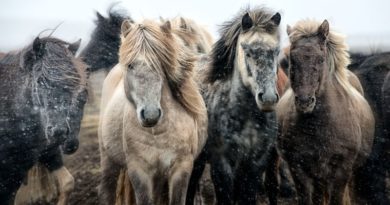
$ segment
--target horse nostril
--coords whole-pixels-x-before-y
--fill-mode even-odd
[[[310,99],[310,104],[313,103],[314,103],[315,99],[316,98],[312,97]]]
[[[158,109],[158,118],[162,117],[161,116],[161,109]]]
[[[296,102],[299,101],[299,97],[297,96],[295,96],[295,100]]]
[[[145,116],[144,113],[145,115],[145,111],[143,108],[140,113],[141,119],[144,120],[145,120]]]
[[[263,92],[259,92],[261,93],[258,93],[258,98],[261,102],[262,101],[264,100],[262,98],[264,93]]]

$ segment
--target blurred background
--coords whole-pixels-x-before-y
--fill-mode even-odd
[[[365,52],[390,50],[390,11],[390,0],[356,0],[352,1],[332,0],[256,0],[195,0],[191,1],[181,0],[128,0],[120,3],[117,7],[127,9],[132,18],[136,21],[145,18],[156,18],[160,16],[168,18],[180,15],[193,19],[206,26],[217,39],[218,35],[218,25],[231,18],[240,9],[248,6],[267,5],[282,14],[283,43],[287,44],[288,40],[285,34],[287,24],[293,25],[298,20],[305,18],[312,18],[320,20],[328,19],[333,27],[347,36],[351,49]],[[11,50],[18,49],[26,45],[44,29],[53,28],[62,23],[53,36],[72,42],[82,37],[82,47],[89,41],[89,37],[94,27],[95,14],[97,10],[106,17],[107,9],[112,3],[118,1],[103,0],[0,0],[0,52],[7,52]]]

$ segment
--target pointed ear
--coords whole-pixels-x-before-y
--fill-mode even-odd
[[[167,33],[167,34],[171,32],[171,24],[169,20],[167,21],[162,25],[159,27],[161,28],[163,32]]]
[[[106,19],[98,12],[96,12],[96,15],[99,22],[103,21]]]
[[[129,20],[125,20],[125,22],[124,20],[121,26],[121,33],[125,38],[131,30],[133,26],[131,22]]]
[[[36,58],[40,58],[44,55],[45,49],[45,44],[38,38],[40,37],[36,37],[33,42],[32,50],[34,55]]]
[[[329,24],[327,20],[324,20],[322,24],[319,26],[318,30],[318,34],[317,34],[320,38],[321,40],[325,41],[327,39],[329,32]]]
[[[242,18],[241,26],[242,26],[243,31],[247,31],[249,29],[253,26],[253,21],[249,14],[250,13],[246,13]]]
[[[275,26],[279,26],[281,21],[281,16],[279,12],[278,12],[272,16],[270,20],[270,23],[274,24]]]
[[[180,17],[180,28],[184,30],[187,30],[188,28],[187,23],[184,18]]]
[[[287,31],[286,29],[288,36],[292,33],[292,29],[290,25],[287,25]]]
[[[266,26],[266,30],[269,32],[273,32],[275,29],[276,28],[280,25],[281,20],[281,16],[279,12],[277,12],[277,13],[273,15],[267,23]]]
[[[76,53],[79,48],[81,43],[81,39],[79,39],[79,40],[71,44],[70,43],[68,47],[69,51],[70,51],[74,54],[72,55],[76,55]]]

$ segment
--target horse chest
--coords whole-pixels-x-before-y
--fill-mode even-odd
[[[321,116],[305,118],[298,118],[294,120],[290,120],[288,124],[281,128],[282,135],[278,141],[278,145],[284,157],[292,167],[306,167],[306,170],[312,170],[308,172],[316,174],[327,172],[332,172],[327,169],[330,165],[335,166],[339,166],[346,162],[352,162],[356,156],[360,146],[360,137],[350,130],[359,129],[358,124],[352,120],[350,121],[341,122],[337,121],[337,117],[330,117],[322,114]]]

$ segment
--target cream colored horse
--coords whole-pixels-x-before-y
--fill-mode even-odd
[[[117,193],[129,193],[135,198],[123,203],[129,203],[134,202],[139,205],[150,204],[184,204],[186,195],[188,181],[192,171],[193,162],[203,147],[206,139],[207,114],[203,100],[194,81],[192,72],[195,59],[192,52],[184,45],[183,40],[174,33],[169,21],[161,26],[154,22],[146,20],[139,24],[132,24],[127,21],[122,24],[122,41],[119,64],[111,70],[104,82],[102,96],[99,132],[99,142],[101,155],[102,177],[99,192],[101,204],[114,204],[116,199],[124,197],[118,197],[115,192],[119,175],[121,172],[121,177],[130,179],[132,188],[127,187],[126,191]],[[126,177],[122,175],[121,170],[126,170]]]

